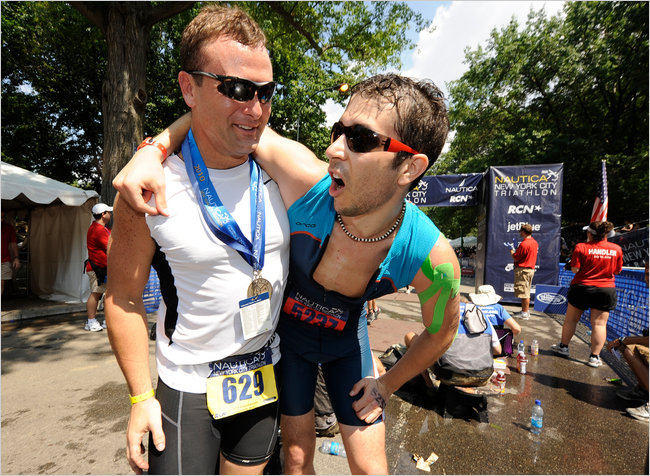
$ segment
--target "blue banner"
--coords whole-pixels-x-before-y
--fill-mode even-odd
[[[623,265],[627,267],[644,267],[645,263],[648,259],[648,227],[642,229],[636,230],[621,234],[607,240],[621,246],[623,253]]]
[[[489,167],[484,184],[485,210],[481,209],[479,215],[479,244],[477,248],[477,258],[481,261],[477,266],[477,272],[482,271],[482,276],[478,276],[476,285],[489,284],[493,286],[498,294],[502,295],[504,302],[516,303],[520,300],[514,297],[514,266],[510,251],[513,245],[521,241],[519,230],[522,224],[529,223],[533,226],[533,238],[539,243],[539,249],[531,293],[535,294],[535,283],[557,284],[559,258],[560,254],[560,233],[562,202],[563,164],[558,164],[542,165]]]
[[[645,280],[644,270],[623,269],[621,273],[615,276],[615,283],[617,298],[616,308],[610,311],[607,323],[607,339],[611,340],[630,335],[641,335],[644,329],[648,329],[648,286]],[[567,290],[574,275],[570,270],[565,270],[560,262],[559,285]],[[590,309],[581,314],[581,322],[591,329],[590,316]]]
[[[440,207],[457,206],[473,206],[478,204],[478,198],[477,191],[480,183],[484,176],[484,173],[471,173],[467,174],[424,176],[420,181],[417,187],[408,194],[406,198],[414,204],[420,206],[436,206]]]
[[[534,310],[551,314],[558,314],[565,315],[568,308],[568,302],[567,298],[568,288],[567,286],[558,286],[542,284],[537,284],[534,305]]]

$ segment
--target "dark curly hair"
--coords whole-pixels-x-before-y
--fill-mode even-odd
[[[590,223],[589,228],[595,232],[595,234],[588,230],[594,237],[595,241],[599,241],[603,240],[614,227],[612,223],[608,221],[595,221]]]
[[[449,121],[443,95],[439,88],[431,80],[423,80],[417,81],[410,78],[391,73],[375,75],[355,85],[352,89],[352,97],[358,95],[366,99],[376,100],[379,104],[385,100],[395,108],[397,117],[395,127],[399,140],[408,145],[419,152],[427,155],[429,163],[423,174],[411,183],[409,190],[413,189],[427,170],[436,161],[442,150],[449,130]],[[398,152],[393,163],[395,169],[406,159],[412,155],[407,152]]]

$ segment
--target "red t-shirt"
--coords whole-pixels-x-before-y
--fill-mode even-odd
[[[513,256],[515,266],[534,269],[536,264],[538,251],[538,244],[536,240],[531,237],[524,239],[519,245]]]
[[[94,221],[89,228],[87,234],[87,244],[89,260],[93,262],[98,267],[107,267],[107,255],[106,253],[110,234],[110,230],[96,221]],[[92,268],[89,262],[86,266],[86,271],[92,271]]]
[[[2,263],[11,261],[11,257],[9,249],[9,243],[17,243],[17,238],[15,230],[13,226],[7,223],[2,222],[0,231],[1,237],[1,261]]]
[[[597,242],[587,242],[577,244],[572,255],[571,264],[572,268],[576,267],[580,269],[571,282],[571,284],[578,284],[601,287],[615,287],[614,275],[620,273],[623,263],[623,252],[619,245],[604,240]]]

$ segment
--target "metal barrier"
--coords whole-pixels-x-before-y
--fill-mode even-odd
[[[607,339],[609,340],[630,335],[641,335],[642,330],[648,328],[648,286],[644,280],[644,269],[637,269],[623,268],[622,272],[614,278],[617,292],[617,307],[610,312],[607,325]],[[568,287],[574,276],[573,272],[564,269],[561,262],[558,285]],[[586,310],[579,320],[591,329],[590,316],[590,310]]]
[[[158,308],[160,303],[161,297],[159,279],[156,272],[152,267],[150,270],[149,280],[145,286],[143,293],[143,298],[145,309],[147,314],[155,312]]]

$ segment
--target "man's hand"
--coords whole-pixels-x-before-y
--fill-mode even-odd
[[[128,462],[135,474],[142,474],[142,470],[149,470],[148,460],[144,456],[145,451],[142,442],[144,436],[150,431],[157,450],[162,451],[165,447],[165,436],[162,429],[162,416],[160,403],[154,398],[150,398],[141,402],[132,405],[130,417],[127,430],[127,447],[126,449]]]
[[[12,262],[12,267],[14,271],[18,270],[19,269],[21,265],[20,261],[18,257],[15,257]]]
[[[112,183],[115,188],[134,210],[151,215],[161,214],[168,217],[166,198],[164,173],[161,162],[162,153],[155,147],[148,146],[140,149],[114,179]],[[152,207],[147,203],[150,199],[154,193],[156,206]]]
[[[349,396],[354,396],[363,391],[362,397],[358,400],[354,402],[352,406],[356,413],[358,418],[368,423],[372,423],[380,417],[387,403],[390,393],[385,387],[380,380],[373,377],[365,377],[354,385]]]

